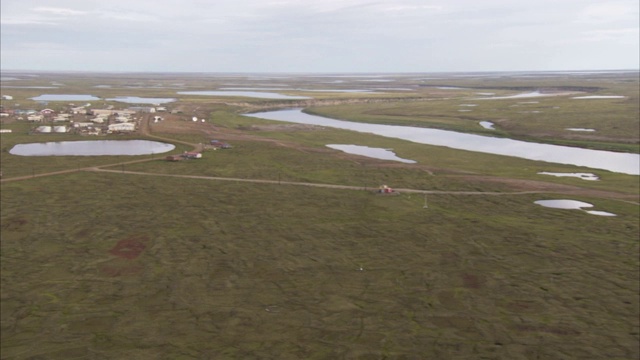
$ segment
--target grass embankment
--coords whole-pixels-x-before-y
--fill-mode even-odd
[[[618,217],[596,217],[580,211],[546,209],[531,203],[546,196],[475,197],[446,195],[429,196],[429,209],[423,209],[423,197],[409,194],[387,197],[360,191],[341,191],[288,186],[224,183],[206,180],[143,177],[125,174],[78,173],[2,184],[2,350],[6,358],[46,355],[52,358],[86,357],[111,358],[191,358],[238,357],[333,358],[422,356],[429,357],[563,358],[569,355],[587,358],[635,358],[638,354],[638,206],[583,197],[598,209],[618,213]]]

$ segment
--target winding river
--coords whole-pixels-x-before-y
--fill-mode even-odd
[[[506,138],[497,138],[435,129],[401,126],[361,123],[332,119],[304,113],[301,109],[289,109],[246,114],[247,116],[270,120],[316,125],[349,130],[405,140],[423,144],[442,146],[464,150],[522,158],[532,160],[586,167],[633,175],[640,175],[640,154],[622,153],[520,141]]]

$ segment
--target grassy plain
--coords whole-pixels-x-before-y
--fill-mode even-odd
[[[150,127],[150,134],[134,137],[172,141],[180,152],[214,137],[230,142],[233,150],[205,151],[203,160],[169,163],[149,156],[36,158],[14,156],[7,152],[16,143],[77,139],[66,135],[26,135],[29,125],[17,122],[2,125],[15,131],[2,136],[0,304],[2,359],[201,359],[205,358],[352,359],[404,358],[409,359],[633,359],[640,355],[639,193],[637,176],[467,152],[330,129],[289,126],[238,115],[248,108],[287,106],[290,102],[181,96],[177,104],[185,113]],[[484,132],[472,125],[496,108],[513,127],[498,128],[500,135],[554,142],[574,141],[560,134],[563,127],[588,127],[604,123],[598,140],[575,135],[579,144],[637,152],[638,108],[628,104],[637,101],[637,74],[625,77],[511,78],[494,80],[453,77],[426,85],[421,76],[400,75],[384,87],[413,87],[406,102],[397,101],[398,94],[372,95],[317,93],[320,98],[311,111],[352,120],[432,126],[471,132]],[[58,93],[89,93],[107,96],[173,97],[178,90],[211,89],[233,81],[255,85],[255,80],[184,75],[71,76],[50,74],[25,83],[36,86],[56,81],[66,84]],[[578,101],[567,97],[509,100],[486,100],[469,112],[457,111],[473,92],[512,93],[559,86],[586,87],[593,93],[628,96],[625,100]],[[325,148],[326,143],[352,143],[393,149],[401,157],[416,160],[418,164],[401,164],[349,155]],[[548,209],[534,204],[534,200],[566,198],[594,203],[594,209],[616,213],[615,217],[594,216],[579,210]],[[509,105],[521,107],[559,107],[571,120],[548,117],[532,125]],[[537,171],[594,172],[602,178],[596,182],[537,175]],[[366,190],[380,185],[429,191],[427,209],[423,194],[407,192],[385,197]],[[308,78],[274,79],[268,81],[299,87],[322,87]],[[288,181],[357,186],[360,190],[287,185]],[[26,103],[35,89],[11,89],[18,103]],[[217,180],[208,177],[273,180],[272,184]],[[193,113],[208,120],[205,125],[187,122]],[[495,88],[471,90],[437,89],[444,86]],[[35,176],[58,170],[74,171],[51,176]],[[169,176],[139,175],[116,170],[132,171]],[[389,102],[356,103],[387,97]],[[150,161],[109,166],[134,159]],[[116,172],[94,172],[96,165]],[[596,110],[607,106],[610,118]],[[450,100],[452,91],[466,94]],[[458,116],[478,112],[471,120]],[[106,83],[113,88],[92,88]],[[350,104],[329,104],[347,99]],[[532,99],[538,104],[517,104]]]

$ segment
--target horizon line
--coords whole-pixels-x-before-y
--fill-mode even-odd
[[[132,73],[153,74],[296,74],[300,75],[309,74],[333,74],[337,75],[352,74],[405,74],[409,75],[414,74],[431,74],[482,73],[556,73],[569,72],[573,73],[588,72],[640,72],[640,68],[634,69],[627,68],[611,69],[570,69],[548,70],[468,70],[446,71],[408,71],[404,72],[400,71],[356,71],[352,72],[346,71],[271,71],[180,71],[134,70],[49,70],[23,69],[0,69],[0,73],[7,72],[57,73],[99,73],[122,74]]]

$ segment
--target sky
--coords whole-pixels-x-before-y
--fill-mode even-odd
[[[9,70],[139,72],[240,72],[327,73],[525,71],[640,69],[639,2],[635,0],[284,0],[1,0],[0,5],[0,69]]]

